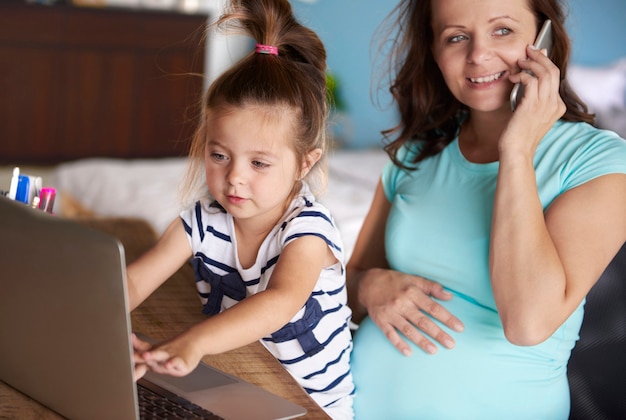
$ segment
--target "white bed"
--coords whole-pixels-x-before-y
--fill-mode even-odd
[[[599,127],[617,132],[621,137],[626,138],[626,57],[605,66],[597,67],[574,65],[570,66],[568,78],[573,88],[588,106],[592,112],[596,113],[596,122]]]
[[[83,159],[58,165],[51,175],[51,183],[59,192],[59,206],[54,210],[63,215],[64,197],[69,197],[97,215],[107,217],[131,217],[144,219],[152,225],[157,233],[162,233],[172,220],[177,216],[181,209],[177,191],[186,167],[186,160],[181,158],[128,160],[116,159]],[[368,150],[354,151],[341,150],[330,153],[328,189],[319,199],[329,207],[343,236],[346,259],[351,252],[363,219],[367,211],[382,168],[388,157],[380,150]]]

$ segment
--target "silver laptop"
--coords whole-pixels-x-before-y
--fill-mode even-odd
[[[65,219],[47,214],[0,195],[0,379],[15,388],[65,417],[72,419],[139,419],[137,388],[133,380],[132,347],[130,341],[131,328],[126,293],[124,249],[115,238]],[[251,384],[202,363],[193,373],[181,379],[149,373],[145,379],[227,419],[285,419],[305,415],[306,409]]]

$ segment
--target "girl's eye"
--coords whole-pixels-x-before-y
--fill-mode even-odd
[[[214,152],[212,152],[211,155],[212,158],[217,161],[222,161],[227,159],[228,158],[224,155],[220,153]]]
[[[253,161],[252,164],[255,168],[260,169],[266,168],[270,166],[270,165],[260,161]]]

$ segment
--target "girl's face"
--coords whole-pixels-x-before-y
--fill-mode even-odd
[[[264,108],[249,106],[209,114],[207,122],[207,135],[205,153],[205,163],[207,184],[211,194],[238,223],[245,220],[258,222],[259,230],[275,224],[285,211],[295,183],[300,178],[301,172],[291,144],[293,140],[292,116],[283,112],[269,114]]]
[[[513,86],[507,77],[520,71],[517,65],[518,60],[526,58],[526,46],[533,43],[538,29],[533,12],[529,9],[528,0],[432,0],[432,25],[434,37],[432,49],[434,58],[438,65],[446,83],[453,95],[462,103],[475,110],[488,111],[500,110],[506,107],[510,110],[509,96]]]

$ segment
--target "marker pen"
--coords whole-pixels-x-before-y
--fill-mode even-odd
[[[18,177],[18,181],[17,190],[15,194],[15,200],[27,204],[29,204],[30,193],[31,187],[30,177],[26,175],[20,174]]]
[[[42,177],[37,176],[33,177],[31,175],[31,190],[30,203],[32,204],[33,201],[35,197],[39,196],[40,192],[42,188]]]
[[[16,196],[19,179],[19,174],[20,170],[19,167],[15,167],[13,171],[13,174],[11,179],[10,188],[7,196],[14,201]]]
[[[53,211],[54,202],[56,194],[56,190],[53,188],[42,188],[40,192],[39,199],[39,209],[43,210],[51,214]]]
[[[26,204],[32,204],[34,197],[38,196],[42,185],[42,178],[23,174],[18,175],[18,182],[17,191],[15,196],[15,200],[22,202]]]

